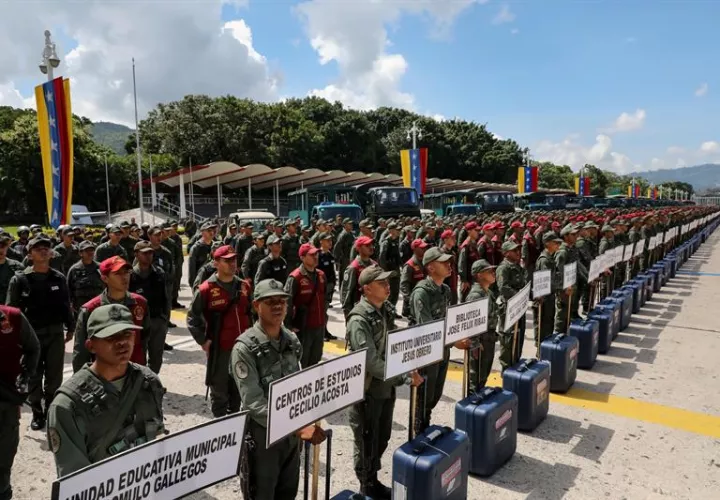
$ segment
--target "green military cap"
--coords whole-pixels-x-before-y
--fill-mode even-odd
[[[51,240],[45,235],[41,233],[34,237],[35,238],[30,239],[27,245],[27,250],[30,250],[34,248],[43,246],[47,248],[51,248]]]
[[[232,222],[228,225],[228,228],[237,228],[237,227],[236,223]],[[164,226],[163,226],[164,228],[166,227]]]
[[[353,223],[352,219],[346,217],[346,218],[343,219],[342,222],[343,225],[348,224],[349,224]]]
[[[0,235],[0,243],[5,244],[9,244],[11,241],[12,243],[12,238],[9,234],[5,233],[2,233],[2,235]]]
[[[216,229],[217,225],[211,222],[205,222],[201,227],[201,231]]]
[[[638,217],[634,217],[629,221],[633,224],[639,222],[641,222],[641,219]]]
[[[614,228],[611,226],[606,224],[602,227],[601,232],[614,232]]]
[[[393,222],[389,223],[387,226],[388,231],[389,230],[394,229],[398,229],[398,227],[397,223]]]
[[[108,230],[109,233],[121,233],[122,231],[121,227],[120,227],[116,225],[112,225]]]
[[[289,219],[285,221],[285,227],[288,227],[292,225],[296,225],[296,221],[293,219]]]
[[[563,243],[563,240],[559,238],[557,234],[553,231],[549,231],[545,233],[544,232],[542,239],[543,244],[545,244],[549,242],[554,242]]]
[[[363,228],[364,227],[373,227],[373,226],[371,221],[367,219],[360,220],[359,227]]]
[[[290,295],[284,291],[283,284],[276,280],[272,279],[266,279],[257,283],[253,294],[254,300],[262,300],[271,297],[278,296],[287,298]]]
[[[142,240],[135,244],[134,249],[135,252],[146,252],[153,251],[153,249],[151,245],[148,241]]]
[[[326,224],[328,223],[323,219],[318,219],[316,223],[317,225]]]
[[[409,232],[416,232],[415,226],[409,225],[403,228],[404,231]]]
[[[572,224],[566,224],[562,229],[560,233],[561,236],[565,236],[572,233],[576,232],[579,230]]]
[[[280,227],[284,226],[283,225],[283,223],[281,219],[275,219],[273,222],[273,226]]]
[[[494,269],[498,266],[491,265],[487,260],[483,259],[479,259],[472,264],[471,269],[471,274],[474,275],[482,272],[488,270]]]
[[[89,316],[86,328],[88,339],[96,338],[105,339],[122,332],[129,330],[142,330],[142,326],[135,325],[131,311],[126,306],[119,304],[111,304],[98,307]]]
[[[265,239],[265,235],[263,233],[255,232],[251,235],[254,240],[263,239],[263,240]]]
[[[167,221],[163,223],[159,226],[164,230],[169,229],[173,226],[172,225],[169,221]],[[233,225],[235,224],[230,224]]]
[[[433,246],[426,251],[424,255],[422,260],[423,266],[426,266],[434,261],[445,262],[451,259],[453,256],[450,254],[443,253],[438,247]]]
[[[333,235],[329,232],[326,231],[319,234],[318,238],[321,240],[333,239]]]
[[[385,223],[386,221],[387,220],[383,218],[379,218],[378,221],[378,223]]]
[[[124,220],[120,222],[119,227],[122,228],[128,228],[130,227],[130,223],[126,220]]]
[[[513,241],[508,240],[503,243],[501,247],[501,251],[503,252],[507,252],[515,250],[520,247],[519,246],[519,245]]]
[[[162,229],[156,225],[148,230],[148,235],[152,235],[160,233],[160,234],[162,233]]]
[[[252,222],[248,221],[245,222],[241,224],[241,228],[253,228],[254,226]]]
[[[269,236],[267,240],[267,245],[271,245],[274,244],[279,243],[282,241],[281,240],[277,235],[273,234]]]
[[[593,229],[593,228],[597,229],[600,227],[593,221],[588,221],[584,224],[584,228],[587,229]]]
[[[361,286],[367,285],[375,281],[382,281],[386,280],[395,275],[394,271],[384,271],[379,265],[373,265],[366,268],[361,272],[359,277],[358,282]]]
[[[311,226],[309,225],[303,225],[301,229],[301,231],[309,231],[311,230]]]

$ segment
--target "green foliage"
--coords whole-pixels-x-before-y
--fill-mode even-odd
[[[556,165],[550,162],[541,162],[537,164],[539,167],[539,186],[542,188],[563,189],[574,190],[574,174],[570,166],[566,165]]]
[[[5,127],[0,129],[0,212],[11,214],[32,214],[40,217],[47,213],[42,165],[39,142],[36,113],[32,110],[14,110],[15,120],[6,119],[11,114],[3,109],[0,113],[0,123],[5,123]],[[126,206],[131,195],[132,174],[134,170],[134,158],[117,156],[96,143],[90,132],[90,122],[85,118],[74,117],[74,188],[73,203],[87,205],[90,210],[105,210],[106,204],[104,158],[107,156],[112,205],[113,211]]]
[[[108,147],[116,154],[121,155],[126,154],[125,145],[130,134],[135,132],[131,129],[123,125],[105,122],[90,123],[89,131],[97,143]]]

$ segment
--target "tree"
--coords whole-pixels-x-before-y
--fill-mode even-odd
[[[539,168],[538,178],[539,187],[553,189],[561,189],[574,190],[574,174],[570,166],[566,165],[556,165],[551,162],[541,162],[537,164]]]

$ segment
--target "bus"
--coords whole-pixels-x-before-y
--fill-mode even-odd
[[[332,221],[338,215],[343,218],[350,218],[356,226],[363,217],[363,212],[360,206],[354,202],[355,194],[355,188],[349,187],[312,187],[294,191],[288,194],[289,212],[289,218],[301,218],[303,225],[309,225],[312,219],[321,219]]]
[[[514,201],[516,211],[545,210],[549,210],[550,206],[547,202],[547,194],[540,192],[531,192],[527,193],[520,193],[514,194]]]
[[[488,213],[493,212],[507,213],[515,211],[515,207],[513,194],[509,191],[482,191],[476,193],[475,198],[477,204],[481,206],[481,210]]]
[[[439,216],[466,215],[476,215],[482,207],[475,202],[475,192],[468,190],[463,190],[459,191],[453,191],[441,193],[428,194],[424,196],[423,203],[423,208],[433,210],[435,214]]]
[[[546,196],[546,203],[548,204],[549,210],[565,210],[567,206],[568,199],[571,194],[569,193],[547,193]]]

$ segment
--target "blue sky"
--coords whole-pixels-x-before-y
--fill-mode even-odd
[[[40,52],[43,26],[51,28],[64,60],[62,67],[74,81],[74,108],[88,117],[130,123],[132,119],[130,56],[138,58],[141,114],[161,100],[176,99],[187,93],[232,94],[266,100],[315,94],[342,100],[348,105],[363,108],[391,104],[440,118],[457,117],[488,124],[490,131],[528,146],[536,159],[568,163],[577,170],[585,161],[620,172],[720,161],[720,82],[717,56],[720,43],[714,34],[720,14],[720,2],[662,2],[646,0],[618,2],[461,0],[384,1],[380,0],[223,0],[199,0],[192,2],[97,2],[90,8],[81,2],[56,2],[42,14],[26,2],[12,0],[0,5],[0,30],[21,29],[29,52],[16,54],[9,66],[0,54],[6,75],[0,75],[0,104],[26,102],[39,78],[36,69],[23,63]],[[233,33],[218,41],[217,34],[227,22],[234,23]],[[240,55],[245,46],[254,53]]]

